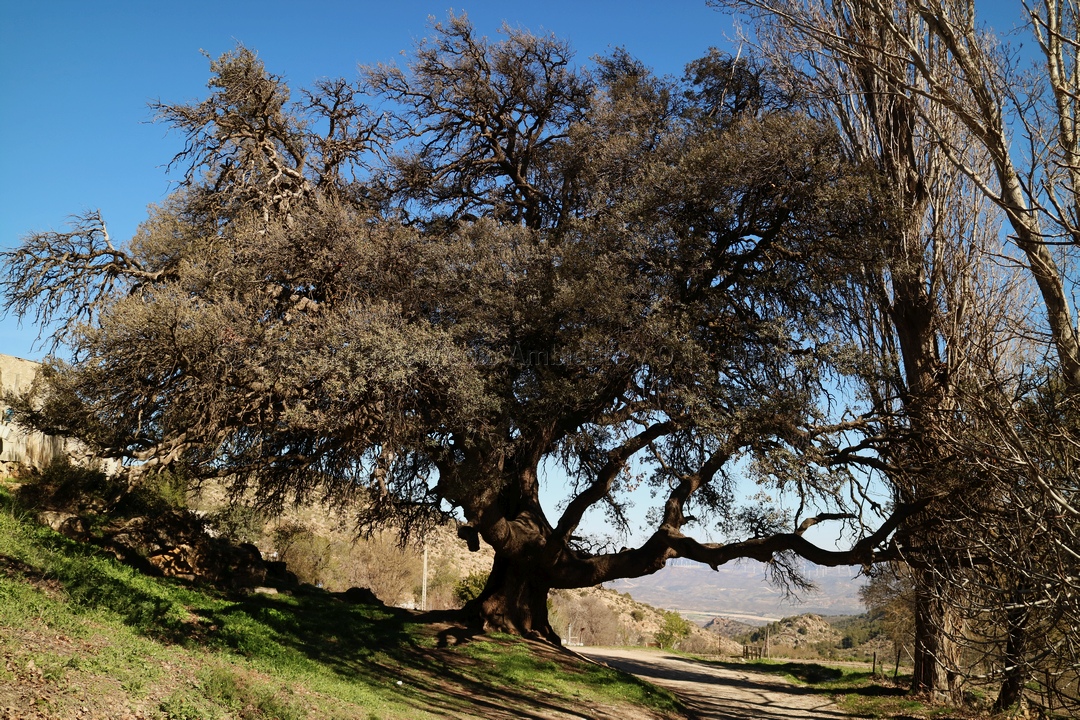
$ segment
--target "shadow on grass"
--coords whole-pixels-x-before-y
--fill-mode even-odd
[[[315,590],[293,596],[251,595],[223,608],[198,612],[204,625],[212,627],[217,640],[244,654],[291,668],[298,673],[329,669],[343,683],[360,683],[394,702],[420,711],[457,716],[468,713],[486,717],[540,719],[556,714],[591,714],[581,702],[535,686],[533,678],[578,675],[578,680],[593,688],[615,685],[645,687],[639,680],[578,665],[576,660],[554,648],[514,638],[485,636],[464,624],[449,624],[454,615],[419,616],[409,611],[381,606],[346,603],[329,593]],[[425,624],[432,616],[441,621],[436,625]]]
[[[449,615],[420,617],[408,611],[376,605],[352,604],[321,590],[275,595],[235,595],[173,579],[152,578],[116,561],[95,547],[72,541],[46,528],[20,523],[18,549],[3,563],[6,574],[36,583],[47,577],[58,586],[74,610],[105,610],[141,635],[165,643],[238,653],[283,681],[315,682],[332,695],[376,694],[392,706],[450,716],[473,715],[496,718],[545,718],[557,713],[590,716],[589,701],[561,695],[538,683],[576,682],[584,694],[620,685],[641,696],[654,692],[635,679],[580,664],[555,648],[515,639],[486,637]],[[672,698],[666,712],[679,709]]]
[[[828,694],[853,694],[871,697],[906,695],[907,691],[904,687],[883,685],[873,682],[873,675],[870,671],[845,673],[842,669],[816,663],[802,662],[753,662],[747,663],[705,659],[697,659],[693,662],[734,671],[752,670],[756,672],[786,677],[792,677],[805,684],[807,691]]]

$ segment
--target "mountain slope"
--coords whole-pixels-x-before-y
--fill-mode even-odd
[[[622,592],[628,592],[637,600],[659,607],[687,613],[698,613],[710,616],[722,615],[745,616],[765,621],[800,613],[814,613],[824,615],[860,614],[865,609],[858,597],[858,590],[865,580],[856,577],[859,568],[826,568],[807,566],[807,575],[818,587],[817,592],[807,593],[799,602],[784,598],[783,593],[768,583],[762,564],[750,561],[726,565],[715,571],[700,563],[673,562],[653,575],[607,583],[606,587]]]

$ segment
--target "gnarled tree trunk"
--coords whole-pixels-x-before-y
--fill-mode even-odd
[[[466,607],[466,613],[479,615],[485,631],[506,632],[560,644],[561,640],[550,624],[548,614],[548,593],[551,586],[529,553],[519,554],[496,553],[488,581],[482,593]]]

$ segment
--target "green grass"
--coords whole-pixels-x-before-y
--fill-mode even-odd
[[[527,689],[546,695],[611,702],[623,702],[650,707],[661,712],[676,713],[681,712],[681,706],[670,692],[602,665],[590,664],[568,666],[537,656],[528,644],[515,637],[507,635],[489,635],[487,640],[471,643],[463,648],[463,654],[477,661],[477,678],[482,682],[507,683],[514,687]]]
[[[145,576],[88,545],[75,542],[30,521],[0,485],[0,659],[0,707],[27,699],[3,694],[33,690],[33,702],[44,706],[49,716],[74,718],[77,708],[88,705],[106,715],[134,709],[152,717],[180,720],[191,718],[340,718],[515,717],[515,708],[548,708],[553,712],[586,713],[590,703],[641,705],[663,717],[679,711],[674,696],[628,675],[574,660],[554,649],[506,636],[477,636],[455,625],[431,626],[416,622],[410,613],[385,607],[347,604],[324,592],[239,596],[178,581]]]

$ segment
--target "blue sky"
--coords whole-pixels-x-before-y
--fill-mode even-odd
[[[600,0],[526,2],[326,1],[314,3],[197,1],[180,3],[116,2],[0,2],[0,200],[0,247],[13,247],[27,231],[62,229],[68,216],[89,209],[101,208],[114,240],[131,237],[149,204],[163,201],[171,186],[164,167],[179,147],[180,138],[153,122],[147,104],[157,98],[170,103],[200,99],[205,95],[209,69],[201,50],[215,57],[240,42],[258,51],[270,71],[284,75],[294,87],[305,86],[321,76],[355,77],[358,63],[402,61],[401,54],[427,33],[429,16],[444,20],[448,10],[465,11],[482,34],[495,36],[503,22],[553,33],[572,42],[581,61],[621,45],[661,73],[680,73],[684,65],[713,45],[724,47],[734,35],[731,19],[698,0],[640,2]],[[39,360],[44,352],[31,349],[36,329],[0,319],[0,352]]]

